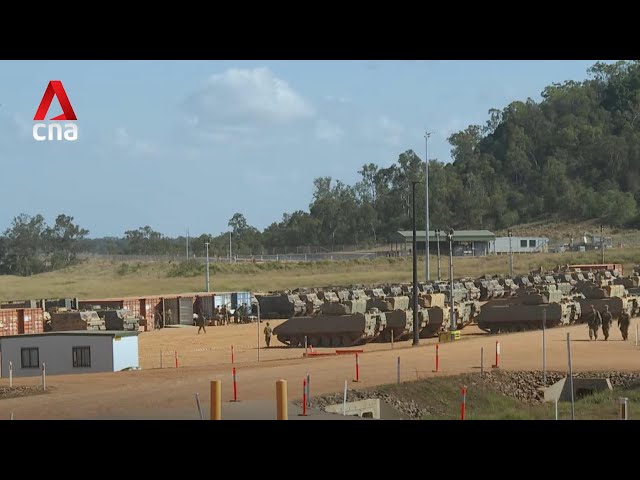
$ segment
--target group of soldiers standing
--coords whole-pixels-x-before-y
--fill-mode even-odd
[[[609,306],[605,305],[605,310],[601,313],[596,309],[594,305],[591,305],[591,310],[587,322],[589,329],[589,336],[590,340],[597,340],[599,328],[601,327],[605,341],[608,340],[610,333],[610,329],[613,322],[613,316],[609,310]],[[630,317],[628,313],[623,310],[618,319],[618,326],[625,341],[628,339],[628,331],[630,324]]]

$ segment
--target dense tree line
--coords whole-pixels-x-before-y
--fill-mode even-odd
[[[539,102],[530,99],[513,102],[501,110],[491,109],[485,125],[471,125],[449,137],[453,161],[447,164],[434,159],[429,160],[430,214],[431,228],[482,229],[500,229],[541,219],[583,220],[597,218],[612,226],[640,226],[638,207],[640,199],[640,61],[622,61],[613,64],[597,63],[588,70],[588,78],[583,82],[567,81],[546,87]],[[365,163],[359,171],[359,180],[351,186],[327,176],[315,179],[310,210],[288,213],[262,231],[250,226],[240,212],[228,221],[229,230],[217,236],[204,234],[190,240],[190,253],[202,257],[205,242],[210,242],[211,256],[227,256],[230,234],[234,253],[249,254],[295,251],[296,247],[321,246],[329,250],[340,245],[369,245],[385,243],[389,234],[400,229],[411,229],[411,180],[423,181],[416,189],[418,229],[424,229],[424,160],[408,149],[389,168]],[[184,255],[186,248],[186,237],[169,238],[147,226],[126,232],[122,238],[85,239],[86,230],[69,230],[72,217],[60,216],[51,230],[39,215],[35,217],[20,216],[0,240],[0,266],[1,270],[28,274],[73,262],[78,251],[119,254],[161,254]]]
[[[73,223],[74,218],[63,214],[58,216],[52,226],[47,225],[43,216],[39,214],[34,216],[22,214],[14,218],[11,225],[0,238],[0,273],[20,275],[28,275],[61,268],[74,264],[77,260],[77,255],[80,250],[80,240],[90,232]]]

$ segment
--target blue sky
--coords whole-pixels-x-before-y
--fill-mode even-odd
[[[236,212],[244,213],[249,223],[261,229],[282,218],[282,213],[309,209],[314,178],[327,175],[351,184],[358,179],[357,171],[366,162],[388,167],[404,150],[413,149],[423,158],[425,152],[424,129],[434,133],[429,141],[429,158],[450,161],[449,135],[473,123],[485,124],[489,108],[503,108],[513,100],[538,99],[544,87],[554,82],[585,79],[592,61],[242,61],[0,61],[0,230],[4,230],[18,213],[42,214],[51,222],[59,212],[71,215],[94,236],[121,235],[126,230],[146,225],[168,235],[226,232],[228,219]],[[75,142],[37,142],[32,138],[33,117],[49,80],[61,80],[78,118],[79,139]],[[62,113],[58,101],[54,99],[47,119]]]

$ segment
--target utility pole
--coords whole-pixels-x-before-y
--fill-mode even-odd
[[[421,182],[416,181],[412,181],[412,194],[413,216],[412,215],[413,239],[412,253],[413,261],[413,323],[413,346],[419,345],[419,332],[418,311],[417,307],[418,303],[418,290],[417,267],[417,253],[416,248],[417,244],[416,237],[416,210],[415,185]]]
[[[429,184],[428,143],[428,139],[432,133],[425,132],[425,205],[425,214],[426,218],[425,225],[426,230],[425,235],[425,257],[426,281],[429,283],[430,279],[429,236],[430,223],[429,220]]]
[[[206,292],[210,292],[210,282],[209,263],[209,247],[210,243],[209,242],[205,242],[206,258]]]
[[[602,262],[604,265],[605,261],[605,249],[604,238],[603,234],[604,226],[602,225],[600,225],[600,231],[601,233],[600,238],[601,244],[602,258]]]
[[[229,263],[233,262],[232,261],[232,234],[233,233],[229,232]]]
[[[187,229],[186,234],[187,232],[186,239],[186,259],[189,260],[189,229]]]
[[[437,280],[440,281],[441,279],[441,267],[440,246],[440,233],[441,233],[440,229],[436,229],[435,232],[437,244]]]
[[[513,278],[513,260],[512,239],[512,232],[509,228],[508,232],[509,242],[509,274],[510,278]]]
[[[452,331],[457,329],[457,323],[455,318],[454,303],[454,293],[453,270],[453,252],[452,243],[454,231],[453,229],[450,229],[447,235],[449,242],[449,251],[450,263],[449,267],[450,287],[450,313],[451,329]]]

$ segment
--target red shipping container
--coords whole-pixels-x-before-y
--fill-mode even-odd
[[[14,309],[0,309],[0,336],[16,335],[19,333],[18,316],[18,310]]]
[[[42,333],[43,331],[44,317],[42,308],[35,308],[33,309],[23,309],[23,327],[20,333],[24,333],[28,334],[35,333]],[[20,320],[18,324],[20,328]]]
[[[133,315],[139,316],[141,315],[140,310],[140,302],[139,298],[125,298],[127,299],[123,299],[123,307],[124,309],[128,309]]]
[[[139,302],[140,306],[140,313],[142,317],[146,319],[146,330],[153,330],[155,326],[155,322],[156,310],[161,310],[161,297],[150,297],[148,298],[141,298]]]

